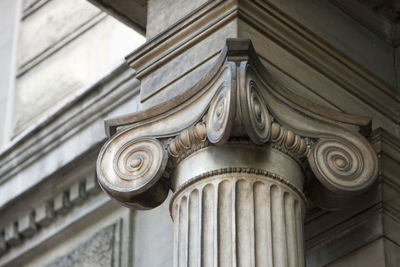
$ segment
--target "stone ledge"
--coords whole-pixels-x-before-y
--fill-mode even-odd
[[[49,250],[49,247],[55,247],[60,243],[71,237],[76,233],[86,228],[88,224],[93,224],[108,216],[110,214],[117,210],[119,208],[110,199],[103,194],[97,194],[90,198],[88,198],[86,202],[79,206],[75,206],[69,214],[57,216],[51,224],[37,232],[37,234],[29,238],[25,238],[18,246],[8,247],[8,250],[0,256],[0,266],[20,266],[29,261],[45,253]],[[121,217],[111,218],[113,221],[118,220],[124,220],[122,227],[127,228],[129,224],[129,216],[121,214]],[[127,229],[122,230],[126,232]],[[117,214],[120,214],[119,210]]]
[[[135,78],[135,74],[125,64],[121,64],[96,83],[81,90],[59,105],[55,112],[43,118],[23,132],[7,145],[0,153],[0,209],[3,209],[11,201],[45,179],[50,175],[65,166],[80,154],[92,148],[105,140],[101,125],[104,117],[126,107],[127,102],[131,101],[138,93],[139,82]],[[44,168],[34,164],[39,160],[43,160],[47,157],[50,161]],[[66,150],[71,149],[71,142],[81,150],[66,154]],[[86,137],[88,143],[77,144],[84,141]],[[37,169],[36,173],[31,169]],[[132,105],[128,108],[132,110]]]
[[[101,190],[93,173],[92,175],[76,182],[69,188],[63,191],[57,195],[43,202],[31,210],[29,210],[17,220],[8,222],[8,225],[2,230],[0,230],[0,254],[8,253],[7,251],[27,241],[42,230],[44,230],[51,224],[61,216],[66,216],[73,208],[78,206],[91,198],[91,196],[97,195]],[[81,190],[82,194],[78,197],[80,201],[79,203],[76,202],[77,198],[75,193],[77,185]],[[2,225],[6,219],[2,218]]]

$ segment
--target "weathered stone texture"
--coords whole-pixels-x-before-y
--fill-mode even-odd
[[[118,63],[119,63],[126,54],[145,40],[142,36],[101,11],[86,1],[82,0],[75,0],[71,1],[62,0],[58,1],[50,1],[30,14],[25,16],[20,25],[20,39],[18,53],[18,69],[15,93],[13,132],[14,136],[44,117],[55,111],[57,107],[75,92],[96,82]]]
[[[46,266],[48,267],[68,267],[72,266],[87,267],[108,267],[113,265],[114,250],[113,252],[114,245],[115,225],[111,225],[101,230],[94,235],[85,242],[81,244],[71,251],[66,255],[59,258],[53,262]]]
[[[207,1],[205,0],[193,0],[189,1],[185,0],[152,0],[148,7],[148,15],[146,36],[149,38],[153,37],[175,23],[200,6]]]
[[[27,17],[21,22],[20,29],[20,34],[18,60],[18,66],[20,67],[54,45],[61,40],[76,31],[96,15],[100,14],[102,12],[86,1],[76,0],[63,1],[51,1],[31,15]]]

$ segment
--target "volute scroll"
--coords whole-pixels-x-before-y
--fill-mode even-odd
[[[104,191],[124,205],[138,209],[147,209],[156,207],[164,201],[168,194],[168,188],[162,184],[161,179],[167,164],[168,158],[167,152],[161,142],[155,138],[145,137],[140,137],[124,142],[113,142],[113,139],[104,146],[98,159],[97,170],[99,182]],[[104,164],[110,161],[114,164]]]
[[[365,193],[376,180],[378,173],[378,162],[376,154],[371,145],[361,133],[371,132],[366,128],[371,127],[370,120],[363,118],[328,109],[313,103],[291,92],[285,88],[267,72],[250,44],[249,49],[249,56],[247,60],[240,63],[241,92],[247,90],[249,96],[251,88],[258,88],[260,103],[264,103],[272,122],[266,122],[267,127],[271,125],[271,144],[297,158],[305,160],[318,182],[314,183],[314,187],[322,190],[312,190],[310,197],[315,200],[316,204],[328,208],[338,208],[347,201],[353,201],[355,196]],[[329,198],[342,200],[335,205]],[[325,200],[318,192],[327,192]],[[319,195],[314,198],[314,193]],[[252,129],[256,129],[253,124]]]
[[[187,91],[187,95],[180,96],[171,103],[162,103],[155,111],[143,111],[137,114],[119,118],[110,124],[114,130],[120,125],[124,126],[102,147],[97,163],[97,169],[100,185],[111,196],[127,206],[142,209],[148,209],[160,205],[166,198],[171,187],[169,177],[181,160],[195,152],[208,146],[224,146],[235,140],[244,140],[252,145],[269,146],[273,149],[277,149],[294,159],[305,173],[311,170],[313,183],[308,195],[319,206],[329,208],[342,207],[346,201],[367,191],[375,181],[378,173],[378,162],[376,154],[363,133],[369,133],[370,120],[336,111],[314,104],[288,90],[272,77],[261,63],[250,41],[241,39],[237,40],[228,39],[226,45],[212,70],[193,88]]]
[[[240,108],[240,115],[242,123],[243,124],[250,139],[256,144],[263,144],[268,142],[270,138],[271,132],[271,117],[268,110],[267,105],[260,93],[260,88],[259,90],[258,85],[253,79],[247,79],[245,76],[247,73],[248,62],[240,62],[240,84],[239,88],[240,102],[239,104]]]
[[[211,102],[208,112],[207,119],[207,132],[208,140],[212,143],[217,144],[221,144],[227,141],[230,137],[234,120],[235,113],[236,107],[236,95],[235,88],[233,88],[223,85],[218,92]]]
[[[356,195],[361,194],[367,190],[376,179],[378,170],[378,161],[375,153],[367,142],[361,138],[353,143],[343,138],[336,136],[329,136],[331,137],[321,138],[314,144],[313,149],[308,158],[309,163],[316,177],[326,188],[335,193],[342,194]]]

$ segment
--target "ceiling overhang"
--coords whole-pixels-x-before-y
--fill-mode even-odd
[[[98,7],[104,11],[127,25],[140,33],[144,35],[146,33],[147,15],[147,0],[129,0],[131,1],[123,0],[87,0]]]

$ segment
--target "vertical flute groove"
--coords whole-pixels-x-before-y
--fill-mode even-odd
[[[258,267],[268,266],[272,266],[272,255],[270,251],[272,244],[271,238],[270,211],[269,190],[265,184],[260,182],[256,182],[253,186],[254,196],[254,207],[255,241],[255,266]]]
[[[214,209],[215,211],[214,205],[215,201],[214,200],[215,196],[214,191],[214,185],[208,184],[204,187],[202,195],[203,195],[202,200],[202,213],[201,211],[202,219],[202,230],[201,237],[202,241],[201,254],[201,260],[202,266],[213,266],[214,253],[214,247],[217,245],[214,241],[214,219],[213,221],[214,215]]]
[[[179,226],[180,228],[179,220],[180,216],[179,215],[179,206],[177,202],[176,204],[174,204],[173,216],[174,218],[174,243],[178,245],[175,246],[179,247]],[[178,267],[178,261],[179,249],[174,249],[174,267]]]
[[[213,227],[214,232],[213,233],[214,250],[213,251],[213,265],[214,267],[218,267],[219,265],[219,249],[220,251],[218,238],[219,236],[218,230],[219,228],[218,221],[219,205],[218,207],[219,199],[219,183],[215,183],[215,191],[213,204],[214,210],[212,219],[213,223],[212,227]]]
[[[239,180],[236,185],[236,211],[237,215],[236,218],[237,226],[236,224],[237,240],[237,259],[238,267],[254,266],[253,256],[254,254],[254,246],[253,239],[254,235],[253,224],[253,210],[252,206],[253,202],[252,200],[253,198],[252,189],[249,182],[245,180]]]
[[[232,239],[232,267],[237,267],[238,263],[238,257],[237,259],[238,254],[237,251],[238,247],[237,244],[238,240],[237,229],[237,224],[236,220],[237,212],[236,204],[237,198],[236,190],[237,186],[237,180],[236,182],[232,182],[232,201],[231,206],[232,214],[231,219],[232,223],[231,227]]]
[[[230,181],[226,180],[219,184],[218,193],[218,216],[217,220],[218,226],[218,256],[219,260],[218,265],[220,267],[231,267],[232,265],[233,250],[232,243],[232,194],[232,185]]]
[[[273,242],[274,266],[287,267],[286,244],[285,222],[284,203],[283,193],[281,188],[275,185],[271,187],[271,199],[272,209],[271,207],[273,230]]]
[[[303,267],[305,264],[304,253],[304,249],[303,230],[303,223],[302,209],[301,205],[297,199],[295,202],[296,226],[297,246],[298,261],[298,265],[299,267]]]
[[[267,214],[269,215],[267,218],[267,224],[270,243],[270,247],[269,251],[271,255],[271,257],[269,261],[272,267],[273,266],[274,266],[275,259],[274,252],[274,239],[273,241],[274,236],[273,234],[274,228],[272,222],[273,215],[272,210],[272,189],[275,185],[268,184],[268,190],[269,194],[267,196],[269,205],[268,208]]]
[[[199,193],[197,189],[196,189],[191,192],[189,196],[188,215],[188,243],[188,267],[195,267],[198,265],[199,249],[199,215],[198,217],[199,211]]]
[[[180,203],[179,212],[179,226],[180,224],[178,231],[179,231],[178,238],[178,267],[183,267],[187,266],[187,226],[188,228],[187,219],[187,197],[185,196],[181,199]]]
[[[189,266],[189,240],[190,222],[189,212],[190,210],[190,198],[189,195],[186,199],[186,211],[185,215],[186,229],[185,235],[186,233],[185,240],[185,259],[186,265],[184,266]]]
[[[199,254],[197,257],[198,261],[196,266],[199,267],[203,266],[202,265],[202,261],[203,253],[202,255],[203,241],[203,234],[202,236],[203,228],[203,202],[204,190],[202,189],[198,191],[199,195],[199,199],[198,201],[199,205],[198,209],[198,213],[197,217],[199,218],[198,227],[198,248],[197,253]]]
[[[175,267],[190,267],[194,266],[211,267],[245,267],[249,266],[304,267],[302,220],[302,205],[301,200],[297,194],[287,187],[276,182],[267,179],[238,176],[230,178],[208,179],[204,182],[189,186],[186,191],[181,193],[181,197],[175,199],[173,214],[175,225],[175,237],[177,248],[175,254]]]
[[[294,203],[291,196],[290,197],[289,193],[285,192],[284,197],[285,206],[286,228],[286,238],[287,250],[288,266],[293,267],[297,267],[298,265],[296,261],[297,259],[296,253],[297,255],[296,246],[297,248],[296,227],[295,216]]]

